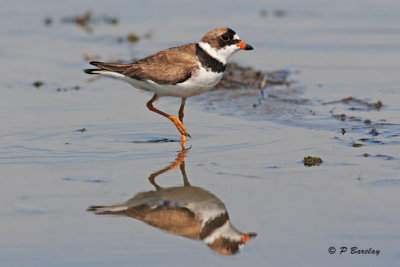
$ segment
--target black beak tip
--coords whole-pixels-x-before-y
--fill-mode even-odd
[[[246,46],[244,50],[253,50],[254,49],[251,45],[247,44],[246,45]]]
[[[249,233],[248,234],[250,238],[255,238],[257,235],[257,233],[253,232]]]

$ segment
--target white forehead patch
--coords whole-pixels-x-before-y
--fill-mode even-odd
[[[236,34],[235,34],[233,38],[233,40],[240,40],[239,36]]]

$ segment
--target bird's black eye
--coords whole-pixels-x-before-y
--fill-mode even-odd
[[[227,42],[232,39],[230,38],[229,34],[222,34],[224,35],[220,36],[220,39],[225,42]]]

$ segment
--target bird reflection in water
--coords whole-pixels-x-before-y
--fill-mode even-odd
[[[126,216],[138,219],[150,225],[163,230],[192,239],[202,240],[205,244],[218,253],[226,255],[232,255],[239,252],[240,248],[248,241],[252,238],[256,237],[257,233],[243,233],[239,231],[231,224],[227,210],[223,202],[216,196],[203,188],[191,186],[188,180],[185,170],[185,158],[188,150],[183,149],[179,152],[175,161],[165,168],[153,173],[149,176],[149,180],[156,190],[139,193],[129,200],[121,204],[106,206],[91,206],[86,210],[101,214],[108,214]],[[166,171],[180,167],[183,176],[184,186],[162,188],[155,182],[155,178]]]

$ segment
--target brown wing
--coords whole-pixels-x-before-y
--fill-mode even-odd
[[[142,221],[154,227],[176,234],[190,238],[195,239],[200,239],[201,220],[195,216],[192,212],[187,209],[178,207],[162,207],[154,209],[147,208],[141,209],[140,207],[136,209],[128,209],[126,212],[126,216],[132,217]]]
[[[196,217],[194,213],[186,208],[178,207],[161,206],[154,208],[144,204],[132,208],[124,209],[118,209],[118,205],[114,206],[92,206],[87,209],[89,211],[93,211],[97,214],[107,214],[125,216],[135,218],[157,228],[176,234],[194,239],[200,239],[201,224],[201,220]]]
[[[171,85],[183,82],[191,77],[192,71],[199,67],[196,58],[196,52],[195,43],[187,44],[180,47],[176,47],[161,51],[157,53],[133,63],[129,68],[126,69],[121,73],[129,77],[140,80],[151,80],[159,84]]]

